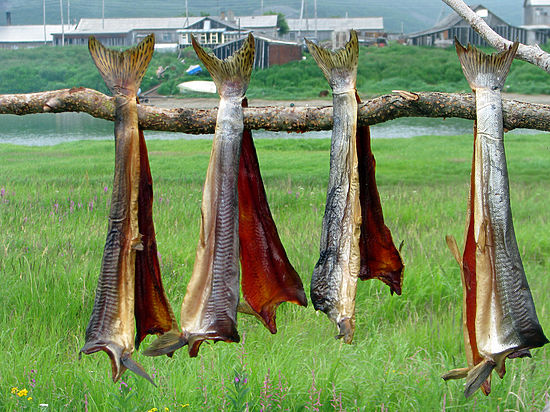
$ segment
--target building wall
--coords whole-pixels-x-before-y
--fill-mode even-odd
[[[524,25],[550,25],[550,6],[529,6],[524,6]]]
[[[301,47],[298,45],[271,44],[269,47],[269,66],[285,64],[291,61],[301,60],[302,56]]]

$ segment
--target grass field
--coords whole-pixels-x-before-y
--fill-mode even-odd
[[[48,147],[0,146],[0,271],[4,283],[0,291],[0,410],[157,410],[243,410],[246,401],[250,410],[387,410],[391,411],[472,410],[541,410],[550,391],[550,346],[534,350],[532,359],[508,360],[505,379],[493,378],[493,392],[488,398],[479,393],[466,401],[462,393],[463,381],[442,382],[440,375],[449,369],[466,366],[461,329],[462,290],[459,269],[445,245],[444,235],[453,234],[462,245],[470,167],[472,136],[442,137],[433,136],[408,139],[375,140],[372,147],[377,159],[377,178],[386,220],[397,244],[404,240],[405,281],[402,296],[390,296],[388,288],[378,281],[359,282],[357,294],[357,328],[352,346],[333,338],[337,330],[323,313],[289,304],[280,305],[277,320],[279,332],[272,336],[256,319],[239,314],[240,344],[203,344],[198,358],[191,359],[183,349],[170,358],[146,358],[138,352],[132,356],[155,378],[158,388],[126,372],[123,384],[112,384],[108,357],[102,352],[78,359],[93,302],[107,227],[114,158],[114,142],[81,142]],[[329,140],[263,140],[257,142],[258,155],[272,212],[290,259],[303,279],[308,297],[311,272],[316,261],[326,193]],[[156,194],[154,213],[164,284],[177,316],[191,272],[198,238],[201,194],[211,142],[203,141],[153,141],[148,144]],[[515,135],[506,137],[514,220],[518,243],[543,328],[550,336],[550,138],[546,135]]]

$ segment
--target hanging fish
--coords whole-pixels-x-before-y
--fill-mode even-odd
[[[501,379],[505,375],[505,359],[530,356],[529,349],[542,346],[548,342],[539,323],[521,260],[515,236],[511,213],[508,175],[504,148],[501,91],[518,47],[517,42],[502,53],[487,55],[469,45],[466,49],[455,39],[456,50],[464,73],[474,93],[476,101],[476,125],[474,129],[474,151],[472,164],[471,183],[464,254],[461,258],[454,238],[448,237],[447,242],[461,267],[464,294],[463,303],[463,329],[468,367],[453,370],[442,376],[444,380],[466,378],[464,395],[469,398],[480,386],[485,394],[490,393],[490,375],[494,368]]]
[[[237,329],[236,315],[239,298],[239,237],[238,180],[242,138],[244,127],[242,101],[250,79],[254,61],[254,38],[250,34],[240,50],[227,59],[222,61],[204,51],[192,36],[192,44],[197,54],[213,78],[220,96],[220,101],[210,160],[204,185],[201,212],[202,216],[200,233],[193,273],[188,285],[182,306],[181,317],[183,333],[188,339],[190,356],[197,356],[200,344],[205,340],[238,342],[240,338]]]
[[[272,217],[260,172],[257,156],[250,130],[245,129],[243,135],[238,185],[239,207],[239,231],[240,255],[242,270],[241,288],[244,299],[239,304],[239,311],[252,314],[259,318],[272,334],[277,332],[276,321],[276,309],[282,302],[290,302],[303,306],[307,306],[307,301],[301,280],[288,258],[278,235],[277,229]]]
[[[135,343],[139,344],[147,334],[166,332],[179,329],[165,295],[160,278],[154,228],[152,220],[152,183],[143,133],[138,127],[137,104],[137,91],[154,51],[154,35],[149,35],[137,46],[122,52],[108,50],[92,36],[89,41],[89,49],[93,60],[115,98],[115,170],[108,232],[92,315],[86,330],[86,341],[80,353],[90,354],[101,350],[107,353],[111,361],[113,381],[117,381],[127,368],[155,384],[142,367],[131,358]],[[135,320],[138,326],[136,334]]]
[[[311,298],[315,308],[324,312],[339,328],[338,338],[343,338],[345,343],[351,343],[355,328],[355,299],[358,276],[362,279],[379,278],[389,285],[392,292],[401,293],[403,266],[400,256],[393,243],[389,229],[385,226],[374,176],[374,158],[371,152],[368,126],[357,129],[357,106],[356,77],[359,51],[357,35],[352,29],[349,41],[344,48],[333,53],[306,40],[310,51],[331,86],[333,94],[333,128],[331,142],[329,183],[320,244],[320,257],[314,269],[311,284]]]

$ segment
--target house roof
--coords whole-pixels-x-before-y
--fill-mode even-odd
[[[261,16],[235,16],[235,25],[239,25],[240,20],[240,26],[244,28],[248,28],[252,29],[259,28],[271,27],[272,28],[277,26],[277,21],[278,15],[263,15]]]
[[[451,14],[445,17],[435,24],[433,27],[419,32],[411,33],[408,37],[416,37],[421,36],[427,34],[436,33],[454,26],[462,21],[462,17],[453,10]],[[479,4],[475,5],[469,6],[473,11],[478,12],[482,10],[486,10],[494,16],[498,17],[484,6]],[[485,15],[481,17],[486,17]]]
[[[103,19],[99,18],[81,18],[73,33],[126,33],[132,30],[151,30],[174,29],[180,29],[186,26],[186,22],[190,25],[195,23],[205,18],[205,17],[176,17],[172,18],[106,18],[103,25]]]
[[[384,30],[383,17],[360,17],[358,18],[318,18],[316,26],[318,31],[345,31],[350,29],[361,30]],[[308,19],[287,19],[287,23],[290,31],[296,31],[315,30],[315,19],[310,18]]]
[[[0,42],[5,43],[19,43],[44,42],[44,25],[9,25],[7,26],[0,26]],[[52,33],[63,31],[61,25],[46,25],[46,42],[52,42],[53,38]],[[69,29],[73,29],[75,25],[71,25],[68,29],[66,24],[64,27],[65,31],[69,31]]]

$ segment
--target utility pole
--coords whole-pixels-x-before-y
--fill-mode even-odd
[[[64,47],[64,26],[63,11],[63,7],[62,0],[60,0],[60,14],[61,22],[62,36],[61,40],[62,44],[62,47]]]
[[[67,21],[68,27],[67,25],[67,30],[70,31],[70,0],[68,0],[67,7]]]
[[[263,15],[264,11],[264,2],[265,1],[261,0],[261,15]]]
[[[317,0],[314,0],[314,30],[315,36],[314,36],[317,41],[318,41],[318,37],[317,39],[318,34],[317,29],[318,29],[317,24]]]
[[[189,26],[188,13],[188,0],[185,0],[185,16],[186,14],[185,27],[187,28]]]
[[[47,44],[47,40],[46,23],[46,7],[45,0],[43,0],[43,17],[44,35],[44,44]]]
[[[296,40],[299,41],[299,38],[301,34],[302,23],[303,21],[304,3],[305,0],[302,0],[301,3],[300,15],[299,22],[298,35]]]
[[[105,16],[104,9],[105,11],[104,6],[105,2],[106,1],[102,0],[102,28],[103,30],[105,28],[104,21]]]

